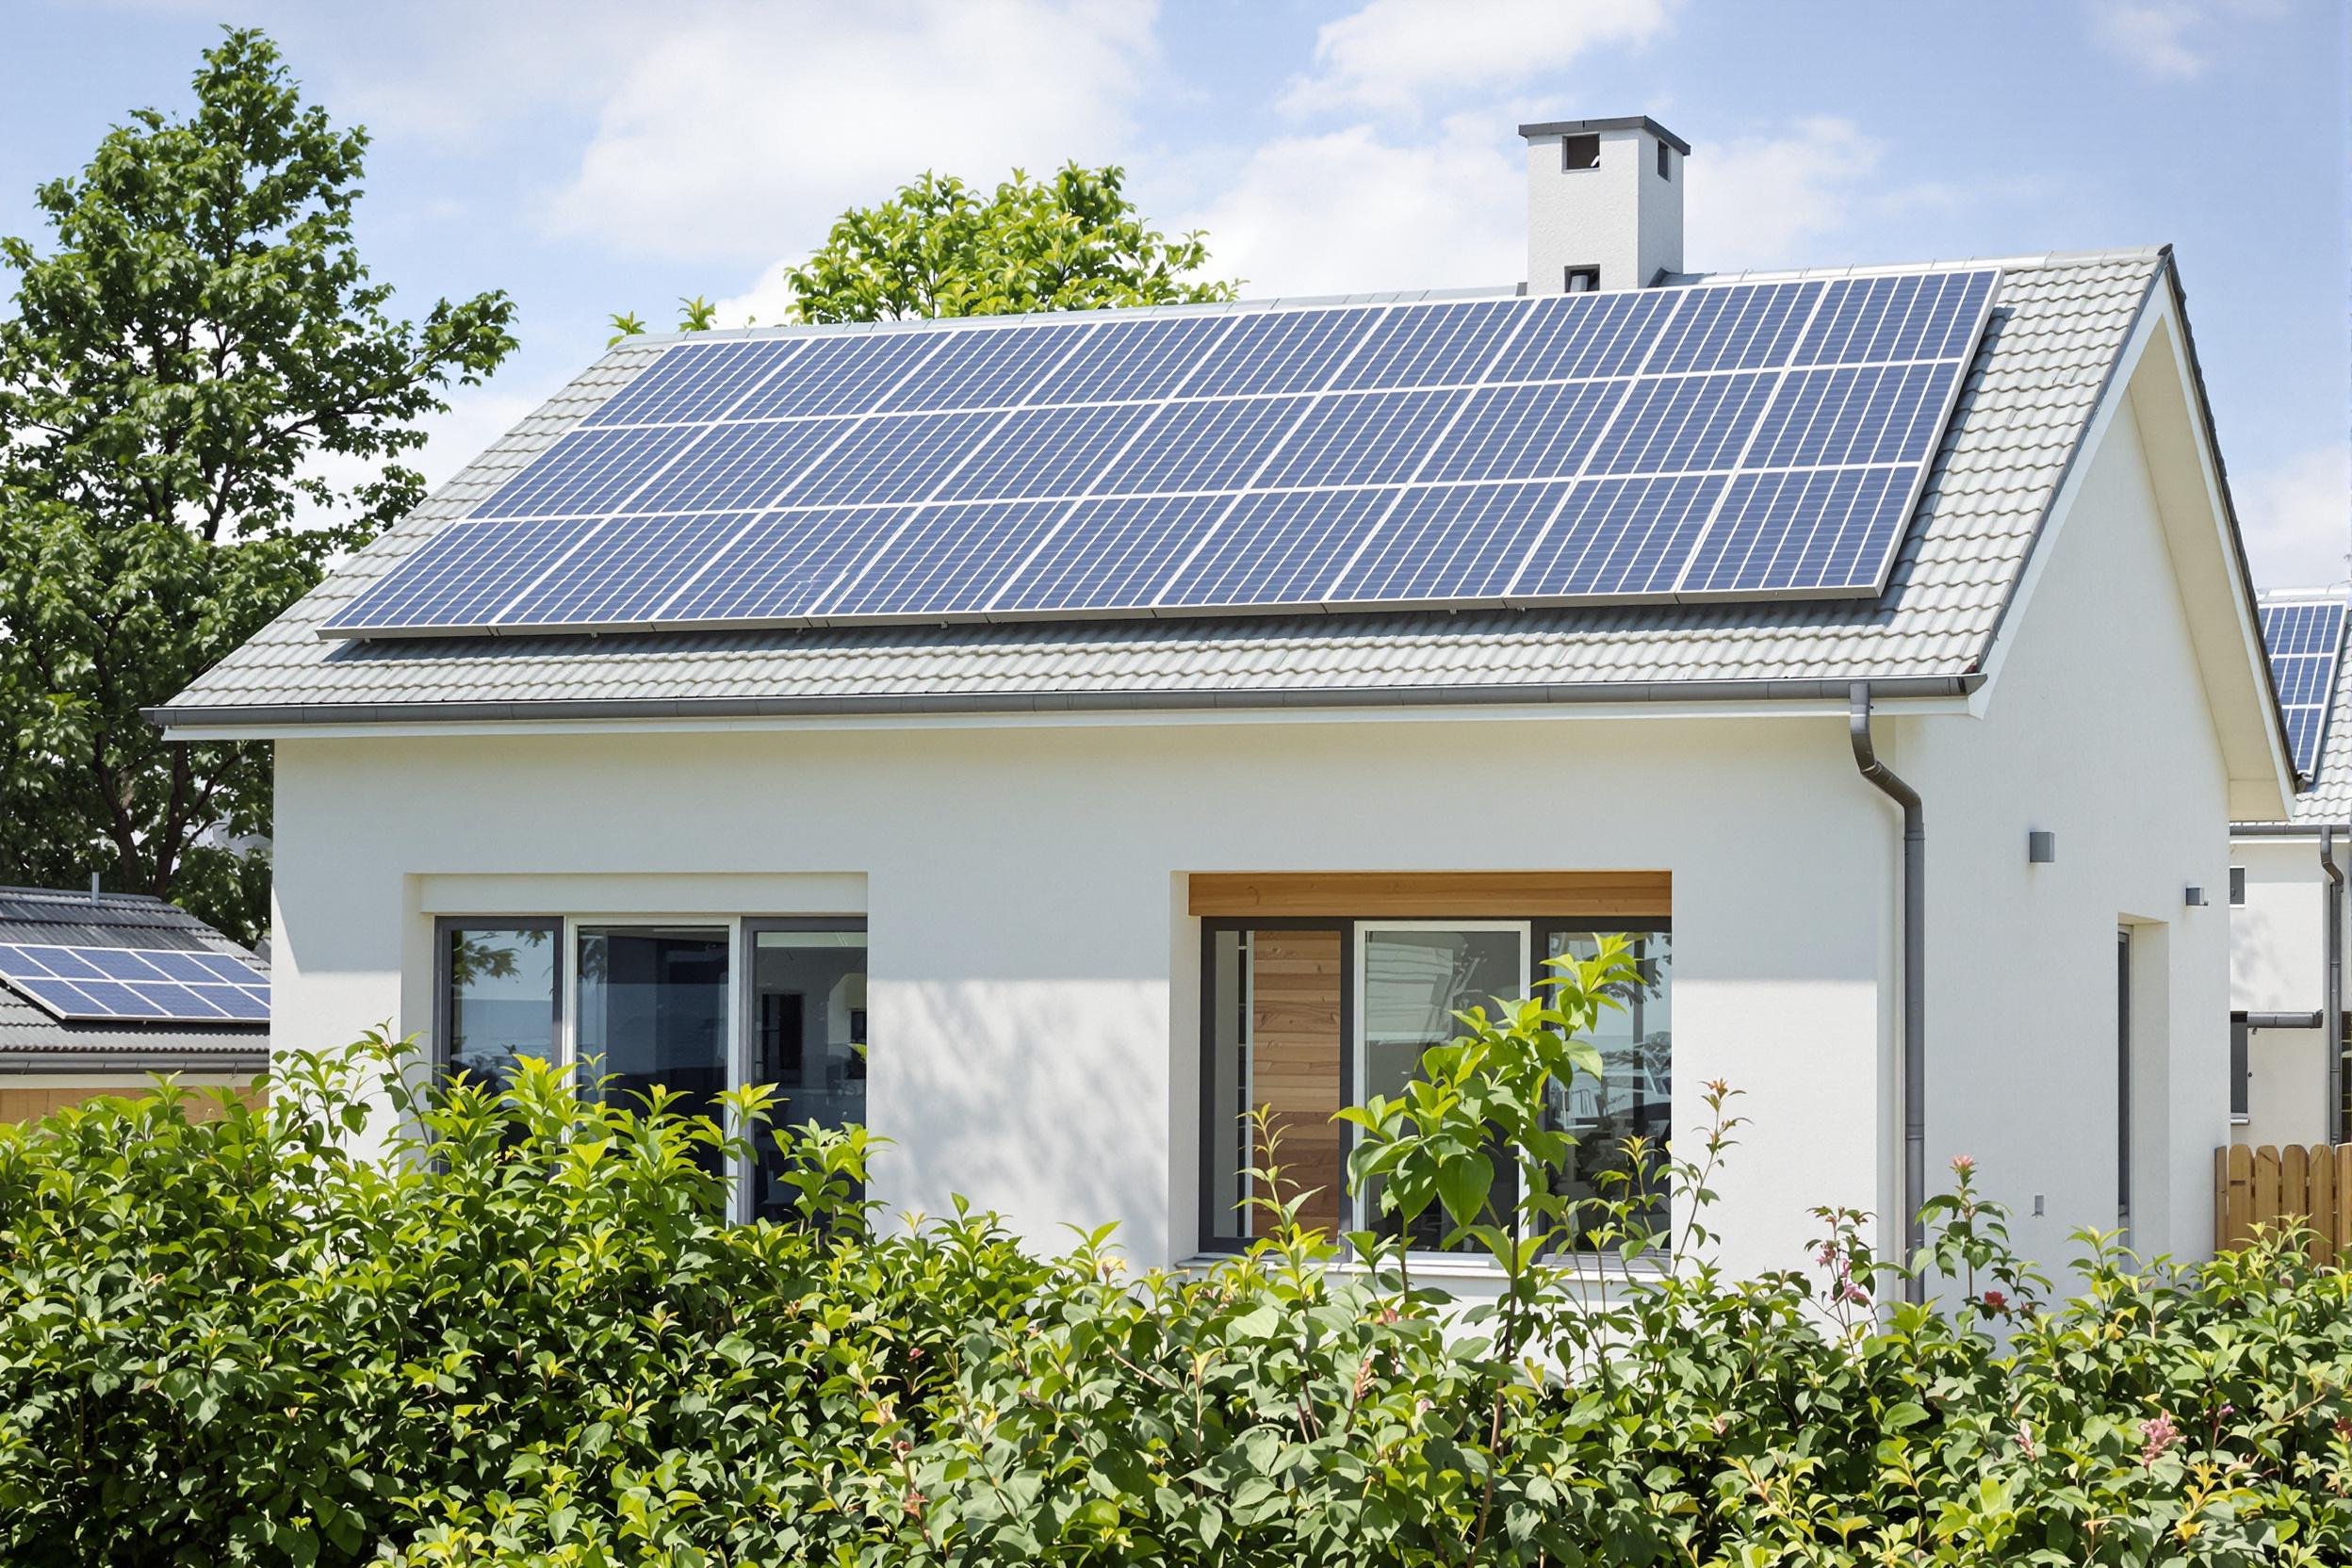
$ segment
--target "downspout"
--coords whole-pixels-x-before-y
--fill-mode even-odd
[[[1902,808],[1903,827],[1902,866],[1903,887],[1902,975],[1903,1015],[1901,1061],[1903,1106],[1903,1149],[1895,1205],[1903,1222],[1906,1265],[1925,1243],[1919,1211],[1925,1192],[1925,993],[1924,824],[1920,795],[1877,758],[1871,728],[1870,687],[1867,681],[1851,685],[1850,739],[1856,764],[1862,776]],[[1924,1279],[1915,1274],[1906,1278],[1905,1298],[1916,1304],[1924,1301]]]
[[[2328,883],[2324,931],[2328,948],[2323,1007],[2327,1096],[2326,1126],[2331,1142],[2344,1142],[2343,1079],[2344,1033],[2343,1019],[2343,975],[2344,874],[2333,856],[2334,826],[2323,826],[2320,839],[2320,861]]]

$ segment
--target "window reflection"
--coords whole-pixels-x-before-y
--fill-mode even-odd
[[[867,937],[863,931],[758,930],[751,938],[752,1082],[776,1085],[780,1093],[772,1112],[773,1127],[816,1123],[830,1129],[863,1123],[866,1116]],[[795,1192],[782,1181],[786,1166],[773,1135],[763,1134],[759,1140],[753,1206],[760,1217],[776,1217],[789,1211]]]
[[[502,923],[480,924],[447,923],[441,931],[445,1013],[440,1070],[447,1075],[496,1090],[511,1086],[521,1056],[555,1061],[560,1055],[558,1026],[559,999],[556,928],[552,923]]]
[[[634,1107],[656,1084],[681,1096],[672,1107],[680,1114],[718,1117],[717,1095],[727,1086],[728,933],[723,928],[617,926],[581,929],[579,935],[579,1055],[588,1083],[601,1082],[603,1098]],[[718,1152],[705,1150],[698,1162],[715,1173],[721,1168]]]
[[[1600,1081],[1582,1075],[1552,1090],[1551,1123],[1577,1139],[1565,1169],[1553,1178],[1554,1191],[1575,1200],[1634,1200],[1636,1221],[1656,1234],[1667,1224],[1666,1189],[1659,1171],[1671,1128],[1671,936],[1664,931],[1623,933],[1641,979],[1615,991],[1620,1007],[1600,1009],[1591,1037],[1601,1052],[1605,1070]],[[1547,956],[1589,959],[1596,955],[1605,933],[1594,931],[1553,931]],[[1641,1139],[1642,1156],[1638,1164],[1627,1140]]]

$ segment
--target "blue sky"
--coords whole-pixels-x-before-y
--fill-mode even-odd
[[[724,299],[731,320],[779,314],[778,265],[806,253],[842,207],[877,199],[925,167],[980,181],[1068,159],[1123,162],[1146,212],[1168,227],[1207,229],[1217,268],[1255,295],[1510,282],[1523,272],[1520,121],[1647,112],[1690,141],[1687,261],[1695,270],[1894,261],[2173,242],[2258,578],[2277,585],[2344,577],[2352,374],[2347,328],[2350,8],[2333,0],[1975,0],[1966,7],[1808,0],[1393,0],[1315,5],[1267,0],[866,0],[866,4],[398,0],[357,6],[237,0],[74,5],[18,0],[0,77],[0,233],[35,234],[31,186],[76,165],[132,106],[179,106],[197,55],[224,21],[270,29],[315,98],[376,135],[360,226],[365,255],[413,312],[438,297],[503,286],[520,302],[522,351],[487,388],[460,395],[423,464],[438,479],[595,356],[614,309],[665,324],[680,294]]]

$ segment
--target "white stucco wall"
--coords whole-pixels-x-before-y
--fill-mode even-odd
[[[513,913],[866,912],[872,942],[870,1121],[895,1141],[875,1187],[892,1207],[939,1212],[956,1191],[1008,1212],[1039,1239],[1059,1240],[1059,1222],[1122,1219],[1133,1253],[1154,1262],[1187,1254],[1197,1235],[1197,923],[1183,913],[1188,871],[1666,868],[1674,874],[1676,1074],[1686,1123],[1703,1079],[1730,1079],[1750,1117],[1720,1217],[1741,1266],[1791,1266],[1817,1202],[1879,1208],[1885,1124],[1894,838],[1881,801],[1854,774],[1839,718],[1315,722],[296,741],[279,744],[277,1042],[337,1042],[388,1018],[401,1031],[430,1027],[432,913],[462,907]]]
[[[2085,459],[2074,501],[2043,549],[1982,719],[1971,724],[1920,723],[1914,756],[1927,807],[1932,871],[1929,1174],[1939,1184],[1953,1154],[1975,1156],[1983,1188],[2016,1213],[2014,1234],[2027,1253],[2050,1261],[2069,1256],[2074,1227],[2115,1228],[2118,1165],[2117,927],[2133,928],[2133,1242],[2144,1250],[2198,1254],[2210,1249],[2211,1150],[2228,1141],[2229,859],[2227,771],[2193,657],[2188,623],[2145,464],[2141,432],[2127,403]],[[2026,835],[2036,828],[2057,834],[2055,863],[2029,864]],[[2206,889],[2207,907],[2184,905],[2190,885]]]
[[[1602,289],[1643,288],[1660,270],[1680,271],[1683,266],[1683,155],[1669,148],[1671,177],[1660,179],[1656,171],[1658,140],[1645,129],[1630,127],[1598,132],[1601,160],[1596,168],[1563,170],[1562,137],[1554,134],[1528,141],[1527,282],[1532,293],[1560,292],[1567,266],[1597,265]]]
[[[2325,1005],[2325,906],[2329,886],[2320,867],[2316,840],[2249,838],[2232,843],[2232,859],[2246,871],[2246,904],[2232,910],[2231,1006],[2251,1013],[2311,1013]],[[2234,1141],[2251,1146],[2321,1143],[2328,1140],[2324,1029],[2273,1028],[2251,1030],[2248,1040],[2247,1116],[2234,1130]],[[2339,846],[2339,865],[2347,858],[2344,846]]]

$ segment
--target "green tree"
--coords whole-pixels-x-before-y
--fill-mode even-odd
[[[351,223],[368,138],[306,103],[268,37],[231,29],[194,75],[195,108],[184,118],[141,108],[106,136],[86,169],[35,192],[55,242],[0,239],[0,257],[16,275],[14,316],[0,321],[0,879],[74,886],[95,870],[110,888],[165,895],[230,931],[251,937],[267,912],[268,864],[238,847],[269,829],[271,784],[267,746],[249,743],[166,743],[139,711],[166,700],[313,586],[332,558],[364,542],[422,499],[423,479],[403,462],[451,383],[475,384],[512,351],[513,303],[499,291],[434,305],[420,323],[397,318],[355,250]]]
[[[805,264],[788,272],[796,319],[807,322],[870,321],[1220,301],[1237,297],[1237,284],[1199,277],[1210,258],[1203,235],[1194,231],[1172,239],[1148,224],[1123,192],[1124,171],[1116,165],[1091,169],[1071,163],[1045,181],[1017,171],[987,196],[956,178],[926,172],[878,205],[850,210],[835,222],[825,243]],[[681,302],[680,331],[706,330],[714,323],[710,306],[698,297]],[[633,314],[614,315],[615,341],[646,329]]]

